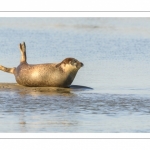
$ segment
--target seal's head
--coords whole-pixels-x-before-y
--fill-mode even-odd
[[[77,59],[73,58],[68,58],[64,59],[61,63],[56,64],[56,69],[57,67],[60,73],[61,71],[61,78],[65,77],[63,78],[65,78],[63,82],[63,87],[67,87],[70,86],[70,85],[73,81],[78,71],[83,65],[83,63],[78,61]]]
[[[64,72],[69,72],[67,71],[71,72],[69,71],[73,72],[77,72],[83,65],[83,63],[78,61],[77,59],[73,58],[67,58],[65,59],[60,63],[57,64],[56,67],[61,67]]]

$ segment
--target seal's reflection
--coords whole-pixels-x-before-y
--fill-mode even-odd
[[[75,91],[79,91],[92,90],[92,88],[84,86],[76,85],[72,85],[68,88],[64,88],[52,87],[27,87],[27,88],[23,90],[19,90],[18,93],[19,94],[22,96],[29,95],[36,96],[34,97],[39,96],[43,96],[41,95],[45,96],[43,95],[48,96],[52,96],[56,95],[57,97],[57,95],[66,96],[73,96]]]
[[[72,94],[71,91],[71,89],[69,88],[65,88],[49,87],[24,87],[20,89],[17,89],[17,93],[22,96],[30,95],[33,96],[51,96],[56,95],[56,96],[61,94],[62,95],[67,96]]]
[[[43,92],[36,90],[24,91],[22,90],[17,92],[20,100],[19,105],[20,103],[19,107],[22,107],[21,112],[19,116],[19,119],[18,126],[22,133],[23,132],[32,132],[38,130],[36,131],[42,132],[49,131],[53,132],[57,127],[60,132],[66,129],[76,127],[78,123],[77,119],[76,119],[78,114],[74,113],[72,115],[71,111],[75,111],[76,109],[75,103],[79,103],[77,102],[78,96],[74,93],[73,93],[71,88],[58,88],[53,88],[53,91],[47,92],[43,91]],[[26,115],[29,114],[31,115]]]

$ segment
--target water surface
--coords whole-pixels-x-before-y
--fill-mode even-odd
[[[30,64],[53,62],[59,62],[68,57],[74,57],[83,62],[85,66],[80,69],[72,85],[79,85],[73,86],[69,92],[40,92],[32,91],[24,92],[9,90],[0,90],[0,132],[31,132],[40,132],[49,133],[53,132],[88,133],[111,133],[122,132],[133,133],[150,132],[150,70],[150,18],[0,18],[0,44],[1,48],[0,53],[0,64],[9,67],[14,67],[18,65],[20,60],[19,43],[25,41],[27,46],[27,59]],[[4,72],[0,72],[0,82],[7,83],[16,83],[15,79],[13,75]]]

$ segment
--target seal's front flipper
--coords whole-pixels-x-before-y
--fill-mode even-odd
[[[0,65],[0,70],[2,70],[2,71],[14,74],[15,68],[7,68],[3,66]]]
[[[26,55],[26,46],[24,41],[22,44],[20,42],[19,46],[21,54],[21,58],[20,62],[23,63],[21,62],[26,62],[26,58],[27,60]]]

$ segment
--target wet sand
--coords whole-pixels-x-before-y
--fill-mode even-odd
[[[16,83],[0,83],[0,91],[9,91],[7,90],[13,91],[28,92],[51,92],[66,93],[70,93],[72,91],[77,91],[82,89],[83,90],[91,90],[94,88],[84,86],[76,85],[72,85],[68,88],[54,87],[29,87],[20,85]]]
[[[16,83],[0,83],[0,91],[5,91],[9,90],[14,91],[22,91],[26,92],[30,91],[31,93],[31,91],[38,92],[70,92],[71,88],[66,88],[52,87],[28,87],[20,85]]]

